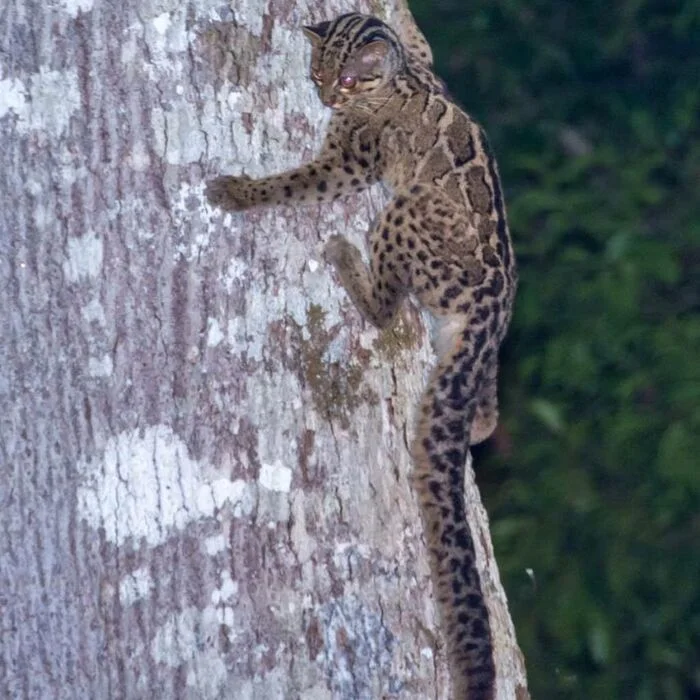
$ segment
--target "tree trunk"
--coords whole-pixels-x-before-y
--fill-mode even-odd
[[[6,50],[0,56],[0,263],[2,288],[0,358],[0,696],[4,698],[236,698],[447,698],[449,689],[416,505],[410,486],[407,436],[431,356],[418,312],[407,306],[401,323],[381,335],[364,325],[320,259],[321,242],[336,230],[361,243],[370,220],[384,202],[381,190],[328,206],[222,215],[202,200],[204,178],[220,172],[262,175],[308,160],[320,142],[327,117],[308,78],[308,48],[298,25],[360,7],[393,20],[396,8],[389,2],[258,0],[167,2],[88,0],[9,0],[0,23]],[[467,487],[497,650],[499,698],[526,697],[524,671],[492,552],[486,518],[470,475]]]

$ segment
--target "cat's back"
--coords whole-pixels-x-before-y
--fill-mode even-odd
[[[394,187],[405,187],[418,183],[437,186],[459,205],[468,207],[467,183],[473,167],[487,167],[483,131],[470,115],[451,99],[441,80],[425,69],[416,75],[411,73],[397,80],[397,96],[392,101],[392,108],[385,113],[381,127],[383,148],[389,155],[387,180]]]

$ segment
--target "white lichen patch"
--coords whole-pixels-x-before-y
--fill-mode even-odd
[[[88,361],[88,374],[93,378],[107,377],[111,376],[113,369],[113,364],[112,357],[108,354],[106,354],[101,357],[90,357]]]
[[[86,13],[93,9],[94,4],[94,0],[58,0],[58,2],[49,3],[57,7],[73,18],[77,17],[79,13]]]
[[[318,610],[323,636],[323,656],[321,661],[331,682],[334,697],[378,697],[370,686],[371,679],[375,674],[387,677],[390,673],[395,640],[391,632],[385,625],[379,610],[369,608],[361,597],[348,596],[331,600]],[[358,677],[354,669],[358,667],[367,669],[370,673]],[[347,649],[352,649],[352,655],[347,653]]]
[[[181,76],[189,62],[188,52],[201,38],[191,27],[190,7],[173,5],[164,13],[162,4],[149,3],[139,12],[142,20],[129,26],[123,41],[121,58],[125,71],[139,73],[158,85],[162,106],[150,113],[156,153],[169,164],[180,165],[220,158],[223,172],[238,174],[243,171],[252,176],[262,176],[265,165],[258,155],[269,152],[272,143],[276,152],[275,160],[279,169],[293,166],[298,159],[298,148],[290,148],[289,115],[308,115],[308,102],[313,96],[313,87],[307,76],[309,46],[300,29],[290,30],[280,22],[272,21],[272,52],[259,52],[256,61],[247,67],[248,79],[243,86],[224,80],[216,92],[213,85],[202,85],[195,97],[182,88]],[[237,25],[254,37],[262,37],[265,14],[259,6],[259,0],[238,0],[232,6]],[[209,1],[198,3],[196,10],[204,21],[220,21],[221,2]],[[263,87],[270,96],[270,103],[261,106],[258,93]],[[148,62],[140,61],[140,45],[148,46]],[[301,18],[309,13],[305,4],[295,9]],[[253,113],[257,115],[251,126],[241,115]],[[326,120],[329,114],[315,110],[316,120]]]
[[[215,228],[214,224],[208,220],[207,213],[208,205],[204,202],[203,195],[204,181],[193,185],[187,182],[181,182],[170,203],[170,211],[177,230],[184,230],[189,233],[175,246],[174,259],[183,258],[189,262],[197,262],[202,255],[206,253],[211,244],[211,235]],[[193,216],[198,216],[204,225],[196,229],[193,236],[191,224]]]
[[[260,0],[236,0],[236,3],[231,7],[234,11],[235,21],[243,26],[252,34],[259,37],[262,33],[263,27],[264,14],[261,10],[261,5]]]
[[[292,476],[292,470],[284,465],[279,460],[273,464],[262,464],[259,476],[259,482],[262,487],[272,491],[283,492],[287,493],[290,491]]]
[[[172,616],[157,631],[150,645],[150,653],[153,660],[175,669],[183,667],[186,672],[187,686],[196,690],[196,697],[202,700],[212,700],[220,698],[227,680],[227,670],[222,656],[217,647],[222,625],[227,625],[227,615],[222,615],[220,610],[211,605],[202,610],[192,607],[186,609]]]
[[[162,2],[144,2],[139,12],[140,21],[130,25],[126,31],[122,47],[121,59],[124,64],[132,69],[144,71],[149,79],[156,81],[170,75],[174,80],[181,70],[181,62],[177,58],[178,54],[182,54],[186,51],[191,38],[187,28],[187,14],[189,10],[188,5],[172,3],[172,8],[164,12]],[[148,62],[133,66],[130,61],[139,50],[136,45],[143,41],[148,47]]]
[[[204,551],[210,556],[214,556],[219,553],[226,550],[228,547],[228,543],[226,537],[222,534],[218,534],[205,539],[203,543]]]
[[[137,172],[147,172],[151,165],[151,159],[146,148],[146,144],[139,140],[134,140],[131,150],[126,159],[129,166]]]
[[[236,678],[235,685],[235,700],[281,700],[289,697],[289,688],[290,684],[288,675],[284,668],[274,668],[266,673],[260,672],[256,673],[253,679],[245,678]],[[301,697],[305,700],[329,700],[333,696],[328,693],[324,696],[316,696],[305,691],[301,696],[297,695],[291,697]],[[267,651],[263,647],[262,651]]]
[[[225,337],[221,329],[221,327],[217,319],[213,318],[209,318],[207,324],[207,346],[213,348],[218,346]]]
[[[25,82],[13,78],[0,81],[0,117],[10,112],[17,116],[17,128],[20,133],[26,133],[32,130],[39,130],[46,133],[51,137],[60,137],[68,126],[71,116],[80,109],[81,105],[77,73],[75,69],[61,71],[49,70],[42,67],[39,72],[31,74],[27,77]]]
[[[203,466],[191,458],[184,442],[167,425],[155,425],[140,431],[128,431],[108,440],[100,461],[78,465],[83,478],[78,491],[79,515],[95,528],[103,528],[108,541],[120,544],[131,538],[137,546],[143,541],[152,546],[165,542],[173,530],[180,530],[198,520],[213,517],[218,509],[230,507],[234,517],[250,514],[255,506],[256,487],[241,480],[233,481],[222,479],[207,480],[203,473]]]
[[[248,67],[249,81],[244,85],[223,81],[216,93],[204,96],[204,103],[197,113],[201,129],[206,132],[208,145],[207,158],[218,157],[222,172],[237,175],[243,173],[253,177],[261,177],[269,172],[264,155],[274,149],[276,170],[293,167],[299,163],[299,147],[291,143],[301,135],[290,132],[288,120],[290,116],[303,115],[304,120],[309,121],[309,103],[314,97],[314,87],[307,77],[309,46],[301,31],[289,30],[280,23],[273,21],[271,45],[273,51],[259,54],[256,61]],[[314,110],[310,125],[318,136],[323,133],[325,123],[330,117],[329,111]],[[270,96],[262,105],[259,96],[262,88]],[[262,30],[263,13],[255,12],[251,17],[258,19]],[[243,119],[243,114],[255,114],[256,118],[251,122]],[[309,146],[313,150],[320,144],[310,141]],[[255,36],[257,27],[246,27]]]
[[[238,594],[239,586],[237,581],[233,581],[229,571],[223,570],[221,576],[221,583],[220,587],[213,590],[211,596],[211,600],[212,604],[219,606],[225,602],[230,603]]]
[[[156,141],[156,150],[167,163],[174,165],[183,165],[199,161],[206,153],[206,133],[202,130],[197,108],[191,103],[182,101],[172,105],[169,109],[157,109],[153,111],[151,121],[153,131]]]
[[[26,120],[27,110],[27,87],[21,80],[13,78],[0,80],[0,118],[11,112],[22,120]]]
[[[166,12],[159,15],[151,20],[153,26],[158,34],[165,36],[168,30],[172,23],[171,14],[172,13]]]
[[[220,590],[222,600],[230,601],[232,599],[237,596],[239,587],[237,581],[233,581],[228,571],[224,571],[222,575],[222,580]]]
[[[67,280],[71,282],[77,282],[82,278],[88,278],[97,277],[101,271],[103,260],[103,241],[93,232],[80,237],[70,237],[67,242],[66,258],[63,264],[63,270]]]
[[[234,517],[242,517],[251,514],[255,506],[256,493],[252,485],[241,479],[232,481],[223,478],[200,484],[195,495],[197,509],[201,517],[212,517],[216,511],[227,505],[231,506],[231,511]]]
[[[265,276],[251,273],[250,266],[239,259],[233,259],[219,281],[229,294],[236,284],[243,284],[245,293],[245,312],[227,319],[225,336],[232,355],[245,355],[248,361],[262,362],[269,345],[269,327],[278,322],[285,326],[292,322],[302,328],[305,339],[309,341],[307,312],[312,305],[324,309],[324,326],[329,329],[343,325],[342,306],[338,301],[339,296],[333,286],[333,281],[327,270],[311,271],[307,265],[308,245],[288,233],[278,241],[279,256],[269,261],[270,266]],[[328,348],[327,361],[341,360],[347,357],[348,332],[342,331]],[[286,231],[281,214],[270,210],[267,215],[273,220],[280,216],[280,224],[270,224],[270,230]],[[302,284],[279,285],[278,281],[282,278],[288,279],[296,277],[297,271],[301,276]],[[298,396],[298,388],[289,395]]]
[[[309,535],[306,526],[307,501],[311,500],[313,503],[308,503],[309,507],[313,505],[314,496],[308,496],[301,488],[294,493],[292,505],[292,523],[290,534],[294,549],[296,553],[299,563],[303,565],[311,559],[317,547],[316,540]]]
[[[246,279],[250,272],[250,266],[249,262],[235,257],[230,260],[222,280],[227,292],[230,294],[235,283],[243,283]]]
[[[119,598],[121,603],[126,606],[130,605],[137,601],[148,597],[155,586],[154,581],[148,569],[142,568],[133,571],[122,578],[119,584]]]
[[[235,613],[234,608],[230,606],[221,606],[217,608],[219,621],[224,625],[230,628],[234,627]]]
[[[264,342],[264,335],[255,332],[253,329],[248,330],[247,317],[237,316],[228,321],[227,328],[227,342],[240,353],[245,353],[248,358],[253,361],[261,361]]]
[[[81,313],[84,320],[88,323],[95,323],[101,326],[105,326],[106,322],[106,318],[103,306],[98,299],[92,299],[87,305],[82,308]]]
[[[30,102],[27,112],[27,119],[24,125],[27,130],[32,129],[45,131],[54,138],[61,136],[68,126],[72,116],[81,109],[81,99],[78,84],[78,77],[76,68],[63,71],[46,70],[42,68],[39,73],[32,74],[29,80],[30,88],[29,92]]]

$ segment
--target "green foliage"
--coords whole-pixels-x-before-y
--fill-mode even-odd
[[[412,0],[411,7],[434,49],[437,67],[453,94],[486,128],[499,160],[521,272],[521,284],[511,334],[505,348],[501,388],[503,421],[508,439],[496,440],[477,455],[478,477],[487,501],[497,553],[528,668],[533,698],[700,698],[700,232],[700,3],[696,0],[623,0],[619,2],[528,0]]]

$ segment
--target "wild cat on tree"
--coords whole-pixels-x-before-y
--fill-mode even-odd
[[[339,234],[331,237],[325,247],[325,258],[335,267],[339,280],[362,315],[379,329],[391,323],[404,297],[411,293],[435,319],[435,346],[439,359],[422,397],[416,433],[412,444],[413,480],[420,505],[436,595],[444,629],[455,699],[490,700],[495,696],[495,670],[489,617],[475,560],[475,549],[466,517],[464,478],[468,447],[489,437],[497,425],[497,353],[509,325],[517,282],[517,273],[496,163],[483,131],[446,93],[443,83],[432,73],[432,55],[425,39],[413,25],[404,24],[395,32],[377,17],[351,13],[303,29],[312,46],[311,75],[323,103],[334,110],[321,151],[312,162],[290,171],[260,179],[222,176],[208,182],[206,194],[210,202],[228,211],[241,211],[256,206],[330,201],[383,180],[394,195],[369,232],[370,264],[366,266],[358,249]]]

